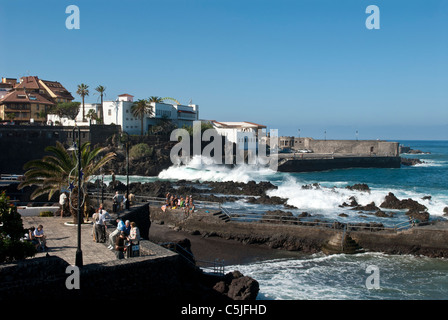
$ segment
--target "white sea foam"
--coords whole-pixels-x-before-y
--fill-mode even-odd
[[[428,258],[405,255],[397,256],[378,253],[364,253],[353,255],[337,255],[325,256],[318,254],[298,259],[275,260],[265,261],[248,265],[238,265],[225,267],[231,270],[238,270],[247,276],[252,277],[258,281],[260,285],[259,299],[292,300],[367,299],[429,299],[434,298],[439,299],[445,297],[448,289],[446,273],[447,267],[446,261]],[[370,290],[366,288],[366,281],[370,273],[366,272],[367,267],[373,265],[380,269],[380,289]]]
[[[287,199],[287,204],[297,207],[302,211],[308,211],[312,213],[318,213],[329,218],[337,218],[339,214],[343,212],[353,217],[357,217],[355,212],[340,207],[344,202],[349,203],[349,198],[354,196],[359,205],[366,205],[374,202],[377,207],[383,202],[387,194],[392,191],[398,199],[413,199],[426,206],[431,215],[438,216],[443,215],[443,210],[448,204],[448,195],[443,194],[433,195],[431,200],[421,200],[426,195],[411,190],[387,188],[371,188],[370,192],[353,191],[345,188],[349,182],[342,181],[330,182],[322,181],[319,188],[302,189],[302,186],[307,183],[292,175],[285,173],[280,174],[265,167],[244,164],[233,167],[213,163],[212,159],[195,155],[187,165],[178,166],[174,165],[160,173],[158,178],[169,180],[212,181],[222,182],[231,181],[237,182],[260,181],[271,181],[279,187],[267,192],[267,196],[276,196]],[[249,205],[241,203],[243,207]],[[277,181],[282,176],[283,180]]]
[[[188,164],[178,166],[174,165],[163,171],[158,175],[159,179],[178,180],[182,179],[194,181],[211,181],[224,182],[228,181],[241,182],[247,182],[252,180],[259,181],[268,179],[271,176],[276,172],[268,168],[254,165],[243,164],[232,167],[226,166],[219,164],[215,164],[212,159],[200,156],[194,156]]]
[[[448,163],[445,161],[436,160],[426,159],[422,159],[423,163],[413,165],[416,167],[444,167],[448,165]]]

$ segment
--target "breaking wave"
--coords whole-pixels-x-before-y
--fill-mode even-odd
[[[200,156],[194,156],[187,165],[174,165],[167,169],[162,171],[157,177],[161,179],[172,180],[185,180],[205,182],[203,181],[225,182],[230,181],[247,183],[252,180],[257,181],[268,180],[274,176],[276,172],[268,168],[261,167],[256,165],[241,164],[233,167],[214,163],[212,159]]]

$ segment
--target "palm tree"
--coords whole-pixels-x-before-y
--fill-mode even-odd
[[[131,111],[134,117],[136,117],[140,118],[141,122],[141,136],[143,136],[143,121],[145,116],[147,115],[151,116],[153,114],[153,110],[148,100],[142,99],[137,100],[139,101],[134,102],[132,106],[131,107]]]
[[[101,107],[99,117],[101,119],[101,123],[104,123],[104,119],[103,102],[103,95],[105,95],[105,93],[106,87],[100,85],[95,88],[95,90],[100,94],[101,102]]]
[[[48,199],[63,188],[67,188],[71,189],[70,200],[72,204],[71,212],[75,222],[77,219],[77,210],[72,209],[78,205],[77,202],[77,193],[82,192],[82,196],[87,202],[87,192],[82,188],[78,191],[78,161],[77,152],[70,152],[64,148],[62,143],[56,141],[56,146],[49,146],[44,150],[50,154],[45,156],[42,159],[32,160],[23,165],[25,170],[24,179],[17,188],[21,189],[27,186],[38,186],[31,195],[31,200],[37,197],[48,193]],[[104,165],[116,157],[116,153],[110,152],[101,157],[101,155],[106,149],[98,147],[91,151],[90,142],[85,142],[81,147],[81,163],[82,175],[81,186],[83,186],[89,181],[91,176],[97,174]]]
[[[148,99],[149,102],[164,103],[165,100],[170,100],[175,102],[176,104],[180,105],[180,102],[177,100],[173,98],[169,97],[164,97],[164,98],[156,96],[150,96]]]
[[[159,103],[163,103],[164,98],[163,98],[156,96],[151,96],[148,98],[148,102],[150,103],[152,102]]]
[[[89,89],[88,91],[89,86],[82,83],[83,84],[78,85],[78,87],[77,94],[81,96],[82,98],[82,120],[83,122],[86,121],[85,116],[85,96],[88,96],[89,94]]]

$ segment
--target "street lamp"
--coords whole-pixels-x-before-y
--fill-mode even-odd
[[[128,133],[124,131],[122,131],[122,134],[126,134],[127,137],[126,142],[126,156],[127,166],[126,170],[127,180],[127,185],[126,200],[125,207],[128,211],[130,207],[129,198],[129,140],[130,138]]]
[[[72,151],[77,151],[78,163],[77,162],[78,170],[78,201],[77,206],[78,224],[78,228],[77,232],[78,240],[77,249],[75,259],[75,264],[78,268],[83,266],[83,257],[81,247],[81,228],[82,220],[80,208],[81,208],[81,184],[82,174],[81,151],[80,128],[75,125],[72,132],[73,138],[73,146],[67,150]],[[75,135],[75,130],[77,130],[78,136],[78,145],[76,144]],[[70,188],[72,192],[74,186],[70,182]]]

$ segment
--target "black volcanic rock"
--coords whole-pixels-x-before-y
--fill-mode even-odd
[[[409,198],[410,199],[399,200],[393,193],[389,192],[389,193],[385,198],[384,202],[380,205],[381,208],[396,209],[406,209],[418,211],[426,211],[427,207],[421,204],[416,201]]]
[[[424,163],[424,162],[419,159],[405,158],[401,158],[401,163],[402,165],[411,166]]]
[[[346,189],[359,191],[370,192],[370,189],[368,185],[363,183],[361,184],[355,184],[352,186],[346,186]]]

